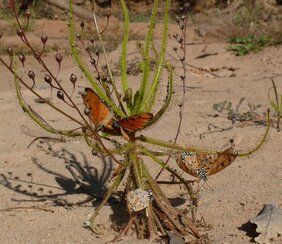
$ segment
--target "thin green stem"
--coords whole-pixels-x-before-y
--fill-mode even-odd
[[[277,88],[275,83],[273,79],[271,79],[274,91],[275,95],[276,102],[277,106],[279,106],[279,102]]]
[[[122,45],[121,62],[121,75],[124,93],[126,92],[128,88],[127,75],[127,57],[126,59],[127,53],[127,46],[129,35],[129,30],[128,32],[129,26],[129,15],[127,7],[124,0],[121,0],[121,4],[123,9],[124,21],[124,26],[123,41]]]
[[[205,150],[192,147],[186,147],[171,143],[170,143],[160,140],[149,137],[146,137],[142,135],[141,135],[135,139],[149,144],[156,145],[162,147],[173,149],[177,151],[198,152],[202,152],[213,153],[217,151],[212,150]]]
[[[166,98],[164,103],[161,109],[156,113],[154,117],[147,125],[148,126],[155,123],[157,121],[158,121],[165,112],[167,109],[171,101],[172,95],[173,76],[172,73],[173,70],[172,65],[168,64],[167,64],[167,69],[169,73],[168,83],[167,92]],[[146,111],[150,111],[151,109],[151,107],[146,108]]]
[[[157,67],[153,81],[149,92],[144,103],[143,102],[140,110],[143,111],[148,105],[149,103],[149,108],[153,107],[156,96],[156,94],[160,78],[161,72],[163,68],[164,61],[166,52],[167,42],[168,23],[169,15],[170,4],[171,4],[170,0],[166,0],[165,13],[163,27],[164,25],[162,43],[161,52],[159,53],[159,57],[157,63]]]
[[[257,146],[253,149],[245,153],[239,153],[238,155],[239,157],[243,157],[248,156],[259,150],[263,144],[266,140],[267,135],[268,135],[271,123],[270,116],[270,111],[268,108],[267,115],[267,123],[266,130],[261,140]]]
[[[280,127],[279,129],[280,125],[280,118],[281,108],[282,100],[281,103],[279,103],[279,101],[277,89],[276,85],[274,81],[274,79],[271,79],[275,95],[277,110],[275,110],[277,117],[277,128],[279,131]],[[280,98],[282,99],[282,97]]]
[[[149,76],[150,62],[150,51],[151,43],[153,36],[153,31],[155,27],[156,19],[157,12],[159,4],[159,0],[155,0],[151,16],[150,22],[149,29],[147,33],[145,44],[144,59],[143,64],[143,75],[142,82],[141,82],[139,90],[140,94],[137,101],[136,100],[134,108],[132,113],[136,113],[140,112],[140,108],[144,98],[147,86]]]

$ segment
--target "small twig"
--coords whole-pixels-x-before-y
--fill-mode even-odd
[[[40,210],[42,211],[54,213],[55,211],[49,209],[37,207],[10,207],[12,208],[0,209],[0,211],[6,211],[21,210],[27,210],[25,209],[34,210]]]
[[[172,185],[176,185],[183,184],[183,182],[179,181],[167,181],[161,180],[156,182],[159,184],[163,184]],[[185,181],[190,184],[196,182],[197,182],[197,180],[193,180],[187,181],[189,180]]]
[[[59,138],[44,136],[40,137],[38,137],[32,140],[28,146],[27,145],[27,149],[35,142],[38,140],[44,140],[53,141],[62,142],[66,142],[66,141],[63,137]]]

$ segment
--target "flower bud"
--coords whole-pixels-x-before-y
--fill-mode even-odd
[[[45,74],[44,78],[45,82],[48,82],[46,83],[51,84],[52,80],[52,78],[49,74]]]
[[[47,43],[48,37],[46,34],[42,34],[41,39],[41,40],[45,45],[46,41]]]

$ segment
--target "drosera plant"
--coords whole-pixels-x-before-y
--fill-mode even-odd
[[[22,73],[19,66],[26,67],[26,56],[22,54],[16,55],[11,47],[7,51],[8,55],[7,59],[0,57],[0,61],[12,74],[14,78],[17,97],[23,110],[35,123],[48,132],[67,137],[78,137],[83,138],[94,154],[101,158],[109,157],[116,165],[108,184],[108,188],[100,204],[85,223],[95,233],[100,233],[99,226],[96,222],[96,218],[111,196],[118,190],[125,192],[120,198],[121,203],[127,206],[129,217],[126,225],[120,229],[119,233],[113,241],[118,241],[133,228],[139,240],[158,236],[162,238],[169,237],[171,233],[201,240],[202,238],[191,218],[187,213],[172,206],[167,196],[145,162],[156,163],[160,168],[169,172],[178,183],[184,187],[192,203],[195,199],[195,192],[191,184],[186,180],[173,168],[168,163],[170,158],[180,158],[179,166],[183,169],[192,167],[186,160],[186,156],[192,153],[196,159],[202,158],[201,164],[193,167],[193,174],[187,170],[183,170],[200,179],[206,180],[208,175],[218,172],[232,163],[237,156],[246,156],[258,150],[267,135],[267,129],[263,140],[257,147],[249,152],[240,154],[230,149],[220,152],[182,146],[177,144],[177,138],[181,129],[183,108],[185,104],[185,89],[186,75],[185,70],[187,15],[189,6],[186,2],[181,8],[181,15],[177,20],[183,36],[174,35],[175,39],[180,46],[179,58],[183,68],[183,74],[177,74],[182,82],[183,89],[179,123],[173,144],[143,135],[136,136],[136,132],[153,125],[163,117],[171,102],[174,79],[174,71],[172,65],[166,61],[166,55],[170,0],[165,1],[163,16],[163,33],[160,48],[156,48],[154,36],[157,12],[160,4],[159,0],[155,0],[150,18],[148,30],[146,37],[140,48],[142,57],[140,86],[135,92],[128,81],[127,70],[127,47],[129,36],[129,14],[125,1],[121,0],[124,17],[124,32],[120,63],[122,85],[119,91],[103,42],[103,35],[104,29],[100,30],[95,13],[94,2],[92,1],[93,20],[101,52],[92,53],[90,48],[96,45],[95,39],[83,40],[83,30],[85,25],[82,21],[79,26],[80,32],[76,31],[73,13],[73,2],[70,0],[68,14],[70,35],[69,40],[71,52],[75,61],[91,88],[87,87],[82,97],[85,107],[84,113],[80,108],[73,95],[77,90],[79,80],[76,74],[70,74],[68,83],[63,82],[58,78],[64,58],[59,52],[55,56],[55,61],[58,65],[58,70],[54,73],[45,61],[43,55],[49,38],[45,33],[41,37],[42,45],[41,50],[35,49],[28,39],[23,28],[27,23],[21,23],[18,17],[15,1],[9,0],[8,5],[12,11],[18,27],[17,34],[22,41],[31,51],[35,59],[42,67],[45,73],[43,79],[56,93],[56,97],[49,99],[43,97],[36,85],[39,81],[38,75],[31,69],[26,73]],[[36,111],[25,99],[20,87],[25,87],[34,97],[44,102],[44,106],[48,106],[61,114],[62,118],[70,124],[71,129],[60,129],[47,121],[43,113]],[[160,87],[164,82],[167,86],[167,94],[160,109],[153,116],[151,112],[155,105]],[[85,51],[91,66],[87,66],[82,58],[82,51]],[[162,72],[167,72],[167,80],[161,78]],[[210,165],[215,165],[217,169],[210,169]],[[211,153],[215,160],[209,161]],[[107,23],[111,16],[107,14]],[[105,60],[101,66],[101,59]],[[155,69],[150,69],[153,64]],[[30,15],[25,21],[29,21]]]

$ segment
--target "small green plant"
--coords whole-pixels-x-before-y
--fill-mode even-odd
[[[274,102],[273,100],[270,100],[271,107],[274,109],[275,114],[277,118],[277,130],[280,131],[280,120],[282,113],[282,94],[280,94],[280,102],[279,100],[279,96],[278,94],[276,85],[274,79],[271,79],[272,85],[274,87],[272,87],[274,91],[275,98]]]
[[[244,112],[240,112],[239,109],[246,97],[242,97],[236,107],[234,107],[231,101],[226,100],[222,102],[216,103],[213,106],[213,110],[218,112],[219,113],[227,112],[227,118],[232,121],[233,125],[236,122],[255,121],[258,117],[260,117],[258,113],[256,112],[261,106],[261,104],[252,104],[248,103],[248,111]]]
[[[265,47],[269,45],[270,43],[270,38],[266,36],[256,36],[252,34],[251,34],[244,37],[234,37],[229,39],[229,45],[227,48],[228,51],[232,51],[236,56],[243,56],[248,54],[252,52],[257,52],[261,51]]]

